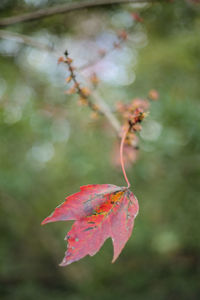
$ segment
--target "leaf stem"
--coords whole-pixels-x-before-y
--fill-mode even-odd
[[[130,186],[130,183],[127,177],[124,164],[123,152],[124,148],[124,144],[126,137],[126,136],[128,132],[129,128],[128,128],[124,130],[123,135],[121,140],[120,149],[120,161],[124,177],[127,184],[127,188],[131,187]]]

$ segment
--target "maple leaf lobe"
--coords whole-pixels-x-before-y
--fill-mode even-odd
[[[64,259],[60,265],[65,266],[82,258],[87,255],[93,256],[99,251],[106,239],[110,237],[112,239],[114,250],[113,262],[115,261],[121,252],[129,238],[132,232],[135,217],[137,216],[139,208],[137,199],[131,191],[125,187],[120,187],[109,184],[88,185],[80,187],[80,192],[74,194],[67,197],[64,203],[57,207],[53,213],[41,223],[44,224],[51,222],[70,220],[75,220],[75,221],[65,239],[67,240],[68,244]]]

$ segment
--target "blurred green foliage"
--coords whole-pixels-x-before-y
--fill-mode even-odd
[[[134,191],[140,201],[140,213],[136,220],[133,235],[116,263],[111,265],[112,246],[110,239],[95,257],[88,257],[65,268],[57,267],[63,256],[66,245],[63,239],[71,224],[59,223],[41,227],[40,222],[69,194],[78,191],[79,186],[91,183],[109,183],[124,185],[121,170],[114,167],[111,160],[115,136],[106,121],[102,118],[96,121],[91,120],[89,109],[76,106],[76,97],[67,98],[64,94],[64,81],[59,70],[49,75],[41,69],[33,70],[24,59],[25,55],[30,55],[31,49],[21,45],[17,52],[6,52],[10,44],[0,44],[0,50],[7,47],[0,57],[0,137],[0,230],[1,234],[0,261],[0,298],[5,300],[46,299],[70,299],[74,300],[91,299],[199,299],[200,291],[199,281],[200,273],[200,204],[199,200],[200,184],[200,107],[199,99],[200,91],[200,16],[198,7],[174,1],[176,3],[158,4],[140,9],[144,22],[137,30],[147,33],[148,42],[139,52],[135,73],[137,78],[130,85],[120,86],[103,83],[100,88],[113,105],[116,100],[128,101],[137,96],[146,96],[151,88],[158,89],[160,96],[159,102],[152,103],[150,115],[145,123],[140,143],[140,156],[135,165],[127,171]],[[40,29],[63,38],[69,32],[72,38],[84,37],[76,21],[97,17],[98,24],[115,29],[110,20],[113,16],[134,9],[130,6],[112,7],[74,12],[68,15],[56,16],[39,21],[16,25],[13,30],[23,33],[36,34]],[[1,16],[6,16],[28,10],[32,8],[28,1],[2,1]],[[133,72],[133,62],[127,72]],[[48,1],[42,1],[44,7]]]

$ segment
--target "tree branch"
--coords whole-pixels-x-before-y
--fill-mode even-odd
[[[52,52],[55,50],[52,44],[52,46],[51,46],[47,44],[42,43],[38,41],[37,40],[25,35],[13,32],[12,32],[5,30],[0,30],[0,38],[6,39],[8,40],[12,40],[26,45],[29,46],[42,50],[50,52]]]
[[[87,1],[81,0],[79,1],[65,4],[38,10],[33,12],[20,15],[1,19],[0,22],[0,26],[3,27],[11,25],[18,23],[31,21],[36,20],[50,16],[58,14],[61,14],[80,9],[93,7],[107,5],[117,4],[134,3],[151,3],[156,1],[154,0],[99,0]]]

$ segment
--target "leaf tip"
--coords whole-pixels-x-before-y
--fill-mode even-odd
[[[60,264],[58,265],[61,267],[65,267],[69,265],[74,261],[72,260],[67,260],[67,259],[65,256],[64,258]]]
[[[49,217],[45,218],[41,223],[41,225],[44,225],[50,222]]]
[[[115,262],[117,258],[113,257],[113,258],[111,262],[112,264],[115,263]]]

